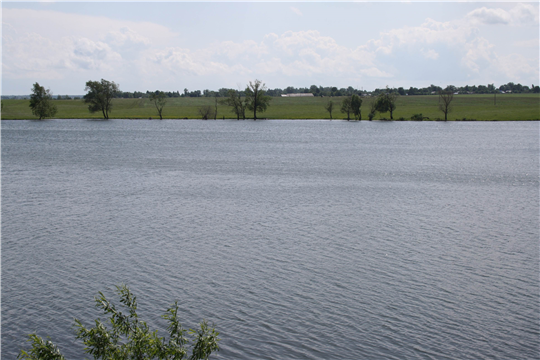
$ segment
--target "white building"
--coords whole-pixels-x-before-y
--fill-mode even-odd
[[[283,94],[280,96],[285,97],[311,97],[315,96],[311,93],[293,93],[291,94]]]

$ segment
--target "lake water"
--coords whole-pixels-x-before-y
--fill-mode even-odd
[[[57,343],[67,358],[82,359],[82,346],[73,338],[73,317],[89,324],[100,315],[92,300],[99,290],[113,298],[113,286],[125,282],[138,298],[140,316],[164,336],[166,323],[159,317],[172,302],[179,300],[184,327],[194,327],[203,317],[215,323],[222,339],[218,359],[534,359],[540,358],[539,266],[539,122],[481,122],[209,121],[54,120],[50,121],[2,121],[2,358],[13,359],[26,343],[26,334],[36,331]]]

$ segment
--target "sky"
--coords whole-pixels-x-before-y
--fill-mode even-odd
[[[118,83],[122,91],[185,91],[226,88],[244,89],[249,81],[260,79],[269,88],[331,86],[369,90],[387,87],[409,87],[482,85],[493,84],[497,86],[512,82],[530,86],[539,84],[539,2],[228,2],[28,2],[2,1],[2,75],[1,94],[6,95],[28,95],[35,81],[59,95],[83,95],[86,81],[104,79]]]

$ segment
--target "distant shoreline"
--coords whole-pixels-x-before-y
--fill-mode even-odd
[[[402,120],[391,120],[379,119],[369,120],[365,119],[361,120],[331,119],[261,119],[254,120],[252,119],[241,119],[239,120],[230,118],[220,119],[206,119],[208,120],[200,119],[183,119],[165,118],[161,120],[159,118],[155,119],[135,118],[112,118],[108,119],[92,118],[75,118],[71,119],[59,118],[49,118],[40,120],[38,119],[6,119],[2,118],[1,121],[34,121],[38,122],[49,121],[66,121],[79,120],[102,121],[113,121],[117,120],[128,121],[236,121],[312,121],[325,121],[348,122],[354,123],[355,122],[429,122],[427,123],[434,122],[529,122],[540,121],[540,120],[477,120],[473,119],[441,120],[412,120],[408,119]]]
[[[491,95],[471,95],[455,95],[447,121],[540,121],[540,94],[499,94],[495,97]],[[257,113],[258,119],[279,120],[331,120],[330,115],[324,108],[330,99],[334,104],[332,120],[346,120],[346,114],[340,112],[340,105],[345,97],[273,97],[266,111]],[[393,114],[393,121],[419,121],[410,118],[421,118],[425,121],[444,121],[444,114],[439,109],[439,97],[434,95],[399,96]],[[163,111],[163,120],[202,120],[198,110],[205,106],[215,107],[215,99],[210,97],[181,97],[168,99]],[[160,120],[155,107],[148,99],[114,99],[112,110],[109,115],[110,119]],[[80,100],[52,100],[59,110],[53,119],[75,119],[96,120],[104,118],[101,113],[89,113],[87,104]],[[2,100],[2,120],[29,120],[38,119],[32,113],[29,107],[29,100]],[[218,103],[217,108],[217,120],[237,120],[235,115],[231,112],[231,107]],[[368,114],[372,98],[362,97],[362,121],[368,121]],[[391,121],[389,113],[376,113],[374,120]],[[254,114],[247,112],[246,119],[252,118]]]

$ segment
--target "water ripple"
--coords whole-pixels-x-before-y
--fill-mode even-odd
[[[271,122],[127,121],[115,120],[107,122],[71,121],[2,121],[2,353],[12,359],[25,344],[25,335],[36,330],[57,342],[69,359],[81,357],[81,345],[75,343],[71,327],[74,316],[89,324],[96,316],[92,297],[100,290],[112,295],[113,285],[126,282],[138,297],[141,316],[164,335],[165,323],[159,317],[174,300],[179,300],[183,325],[193,327],[202,317],[215,322],[223,338],[219,359],[346,359],[350,358],[419,359],[530,359],[539,357],[538,264],[538,123],[359,123],[312,121]]]

